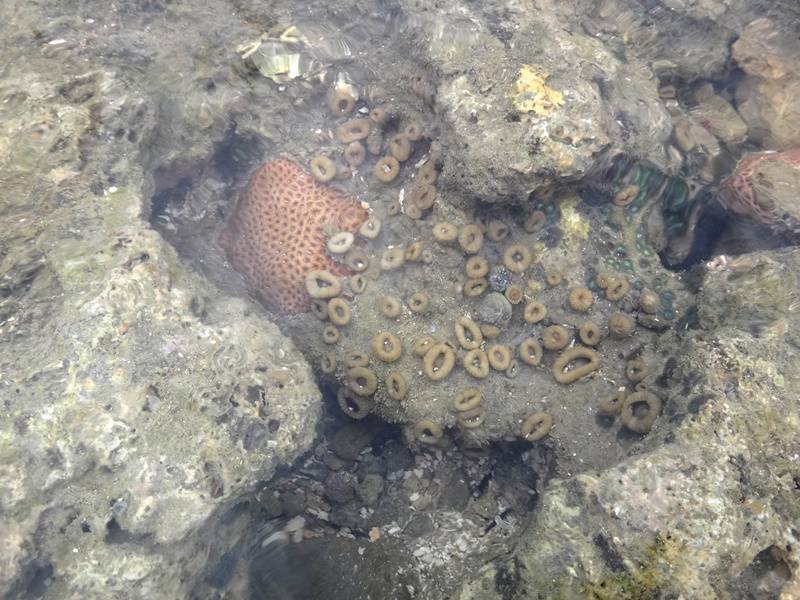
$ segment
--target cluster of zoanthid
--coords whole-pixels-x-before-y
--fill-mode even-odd
[[[586,318],[595,306],[596,294],[584,286],[568,288],[561,270],[542,271],[534,245],[513,234],[515,228],[498,218],[458,224],[442,220],[423,225],[434,206],[439,165],[433,148],[425,161],[418,162],[409,194],[402,193],[385,207],[384,221],[403,215],[418,222],[416,239],[400,244],[388,242],[384,223],[373,214],[355,232],[331,231],[327,238],[327,253],[352,273],[340,279],[330,271],[315,270],[308,273],[304,283],[315,315],[322,323],[322,339],[328,350],[321,353],[319,370],[342,383],[336,395],[341,409],[355,420],[365,418],[378,405],[404,406],[418,394],[438,385],[446,392],[453,412],[445,418],[421,410],[393,414],[416,421],[409,428],[418,442],[442,447],[450,442],[446,430],[453,422],[465,433],[486,426],[486,394],[491,389],[493,372],[512,379],[524,368],[541,368],[547,351],[554,354],[546,363],[555,382],[567,386],[596,372],[604,363],[599,350],[605,337],[622,340],[635,334],[636,321],[620,309],[630,306],[631,285],[623,275],[598,273],[592,285],[610,304],[621,304],[604,323]],[[369,109],[368,116],[348,120],[337,127],[335,136],[346,145],[343,158],[351,170],[360,167],[367,154],[382,155],[372,172],[379,181],[389,183],[397,177],[401,163],[412,154],[410,143],[422,137],[414,122],[387,136],[387,123],[398,123],[385,105]],[[660,400],[641,386],[650,369],[643,359],[628,360],[626,374],[633,391],[629,396],[618,392],[612,402],[602,402],[599,413],[618,415],[627,428],[642,433],[649,431],[660,410]],[[418,276],[407,269],[413,265],[436,267],[434,257],[443,252],[462,257],[463,272],[454,288],[458,309],[444,311],[431,291],[396,285],[396,281],[415,282]],[[554,418],[546,410],[520,415],[517,435],[533,443],[549,436]],[[328,107],[336,117],[349,117],[356,105],[356,95],[345,85],[331,90]],[[312,175],[321,181],[330,181],[340,169],[328,156],[313,159]],[[480,317],[480,304],[498,300],[510,318],[502,322]],[[526,234],[536,234],[546,226],[547,214],[536,209],[520,225]],[[377,326],[349,334],[352,304],[371,316],[358,324],[377,320]],[[659,296],[645,289],[638,294],[638,310],[652,314],[660,309]],[[554,323],[549,319],[547,302],[555,302],[574,316],[572,325]],[[385,279],[373,292],[377,279],[391,274],[401,279]],[[438,327],[430,328],[434,305]],[[538,293],[548,287],[547,301]],[[404,293],[395,293],[396,287],[406,287]],[[461,384],[474,379],[474,385]]]
[[[337,83],[329,92],[327,100],[328,109],[334,117],[345,120],[334,128],[334,137],[344,146],[341,155],[342,162],[337,163],[329,154],[318,154],[310,160],[310,171],[313,177],[323,183],[338,179],[349,179],[354,171],[360,169],[370,155],[377,157],[372,168],[372,173],[376,180],[386,184],[393,182],[401,172],[401,167],[414,153],[416,143],[428,141],[422,129],[415,121],[408,120],[403,122],[391,106],[383,104],[372,107],[362,106],[356,111],[364,114],[349,119],[358,105],[358,92],[351,84]],[[405,208],[406,214],[414,218],[420,218],[423,212],[432,207],[436,196],[434,185],[437,175],[435,160],[429,160],[418,169],[411,193],[410,201]]]

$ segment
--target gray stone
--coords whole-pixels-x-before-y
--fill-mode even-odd
[[[355,488],[356,493],[361,500],[368,506],[372,506],[376,504],[384,488],[384,480],[380,475],[373,473],[369,473],[356,483]]]
[[[491,292],[484,297],[481,301],[478,308],[478,316],[481,321],[500,327],[507,325],[512,315],[512,306],[502,293],[495,292]]]

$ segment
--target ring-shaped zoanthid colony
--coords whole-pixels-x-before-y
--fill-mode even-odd
[[[474,447],[499,439],[521,439],[540,444],[556,437],[564,453],[589,466],[617,458],[625,451],[619,440],[639,438],[658,426],[664,391],[657,382],[669,359],[658,351],[657,338],[679,318],[681,286],[644,247],[639,216],[648,199],[635,197],[628,202],[586,203],[570,193],[522,201],[512,208],[476,204],[471,213],[455,209],[465,201],[448,202],[437,185],[443,167],[454,180],[467,165],[442,165],[437,142],[429,138],[418,121],[405,118],[389,104],[366,105],[352,85],[337,85],[328,93],[329,126],[340,149],[305,157],[305,168],[321,187],[351,187],[350,178],[367,182],[367,193],[358,193],[365,211],[357,222],[337,223],[335,215],[319,225],[330,268],[301,274],[311,311],[288,321],[287,329],[314,364],[320,377],[338,385],[341,410],[356,420],[371,414],[404,426],[408,440],[425,446],[444,447],[454,442]]]

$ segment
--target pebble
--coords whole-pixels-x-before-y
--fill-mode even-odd
[[[481,301],[478,308],[478,316],[481,321],[487,323],[500,327],[507,325],[511,318],[512,314],[512,306],[502,293],[495,292],[491,292],[484,297]]]

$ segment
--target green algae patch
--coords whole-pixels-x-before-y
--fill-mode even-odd
[[[625,572],[615,573],[587,585],[584,591],[586,598],[593,600],[650,600],[656,598],[671,576],[675,575],[674,571],[676,562],[683,545],[667,534],[658,533],[651,547],[647,548],[644,561],[638,567]]]

